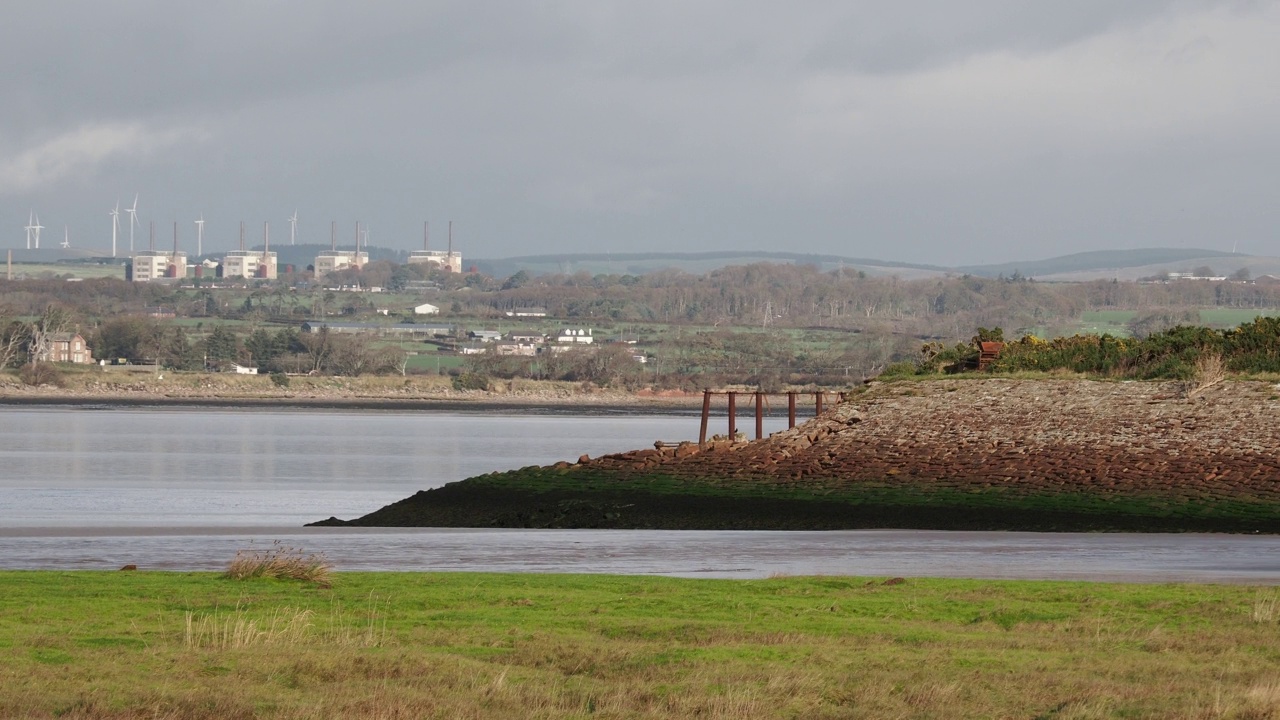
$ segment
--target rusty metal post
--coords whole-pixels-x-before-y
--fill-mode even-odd
[[[712,394],[710,390],[704,390],[704,396],[701,417],[701,422],[699,438],[699,448],[704,447],[706,441],[708,426],[711,397]]]
[[[815,393],[815,416],[823,414],[823,402],[825,393],[820,391]]]
[[[788,429],[796,427],[796,392],[792,391],[787,393],[788,399]]]
[[[763,393],[758,391],[755,394],[755,439],[759,440],[763,438]]]
[[[731,443],[736,436],[736,397],[737,393],[733,391],[728,391],[728,432]]]

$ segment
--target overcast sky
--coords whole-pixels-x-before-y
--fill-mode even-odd
[[[357,220],[367,223],[374,245],[420,248],[423,220],[432,221],[431,246],[442,250],[447,220],[455,222],[455,247],[468,258],[571,252],[783,250],[947,264],[1034,259],[1083,250],[1163,246],[1198,247],[1275,255],[1280,216],[1280,1],[1144,0],[943,0],[768,2],[753,0],[550,0],[542,2],[332,2],[83,0],[13,4],[0,27],[0,247],[23,247],[29,210],[45,224],[42,246],[55,245],[68,224],[72,245],[110,247],[110,208],[138,196],[139,220],[155,222],[167,246],[177,219],[184,246],[194,246],[196,216],[206,218],[205,249],[232,248],[242,219],[256,242],[268,220],[273,243],[289,242],[288,216],[297,209],[299,242],[328,242],[331,219],[339,222],[339,241],[352,242]]]

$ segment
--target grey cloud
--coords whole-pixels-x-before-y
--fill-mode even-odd
[[[145,212],[170,220],[205,211],[211,235],[224,242],[239,219],[280,222],[298,206],[304,230],[327,237],[329,219],[370,221],[376,241],[406,247],[420,240],[422,219],[456,219],[472,256],[647,247],[670,249],[776,248],[962,262],[1006,255],[1043,255],[1098,246],[1192,242],[1218,231],[1261,239],[1272,210],[1251,188],[1278,157],[1272,128],[1280,113],[1263,88],[1280,64],[1262,38],[1280,25],[1277,4],[1159,0],[1028,3],[1009,0],[806,3],[797,8],[760,0],[513,3],[242,2],[228,3],[40,3],[12,12],[0,31],[0,62],[22,71],[0,75],[0,95],[12,102],[0,122],[0,169],[25,176],[0,183],[0,227],[21,227],[30,205],[72,221],[72,235],[93,236],[116,196],[142,192]],[[1176,198],[1185,209],[1183,223],[1160,221],[1161,198]],[[155,143],[111,128],[143,128]],[[75,162],[54,163],[57,149]]]

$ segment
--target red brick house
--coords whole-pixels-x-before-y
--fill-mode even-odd
[[[82,364],[91,364],[93,359],[83,337],[77,333],[50,333],[45,338],[45,346],[37,360],[44,362],[60,362]]]

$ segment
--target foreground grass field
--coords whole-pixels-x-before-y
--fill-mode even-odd
[[[0,716],[83,718],[537,717],[541,718],[950,717],[1094,718],[1107,717],[1266,718],[1280,716],[1280,596],[1275,589],[1227,586],[1130,586],[1081,583],[866,579],[830,577],[729,581],[633,577],[457,574],[337,573],[330,589],[279,579],[230,580],[217,575],[139,572],[4,572],[0,574]]]

